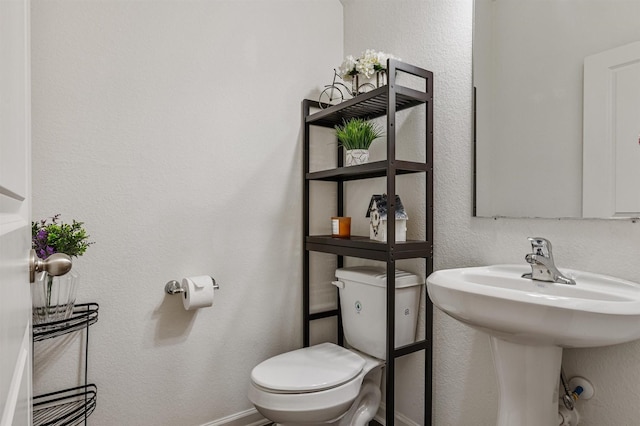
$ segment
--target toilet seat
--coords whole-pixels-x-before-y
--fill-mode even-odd
[[[362,357],[351,351],[331,343],[324,343],[315,346],[299,349],[276,356],[265,361],[254,368],[251,374],[251,379],[254,384],[270,392],[283,393],[304,393],[321,391],[339,386],[355,378],[362,370],[366,362]]]
[[[252,372],[248,395],[249,399],[264,416],[279,423],[287,423],[303,413],[307,422],[324,422],[338,418],[345,413],[359,394],[364,377],[375,368],[384,365],[383,361],[341,347],[331,343],[325,343],[276,356],[256,366]],[[282,368],[286,368],[296,370],[296,374],[283,373],[284,378],[277,378],[273,375],[267,380],[267,373],[261,370],[266,369],[274,358],[280,358],[276,363],[283,361]],[[337,379],[340,375],[334,376],[333,380],[317,379],[310,380],[305,376],[314,369],[318,369],[318,377],[335,370],[343,370],[342,379]],[[301,364],[301,360],[317,357],[316,364],[312,367]],[[321,353],[330,356],[322,361]],[[346,368],[339,363],[346,360]],[[290,390],[293,388],[301,389],[297,391]]]

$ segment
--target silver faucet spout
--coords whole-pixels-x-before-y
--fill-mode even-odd
[[[527,239],[531,242],[533,253],[526,254],[525,259],[531,266],[533,272],[523,274],[522,277],[524,278],[542,281],[573,285],[576,284],[575,280],[567,277],[560,272],[554,264],[551,242],[546,239],[538,237],[531,237]]]

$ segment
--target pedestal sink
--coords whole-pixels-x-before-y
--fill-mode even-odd
[[[436,271],[426,279],[429,296],[435,305],[450,316],[490,336],[499,389],[498,426],[549,426],[558,424],[558,383],[563,348],[597,347],[627,342],[640,338],[640,284],[603,275],[565,269],[561,272],[576,281],[576,286],[521,278],[522,274],[532,271],[529,265],[497,265],[492,266],[453,269]]]

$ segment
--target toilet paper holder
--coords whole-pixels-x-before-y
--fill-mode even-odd
[[[184,293],[186,290],[179,281],[175,280],[170,280],[172,281],[167,282],[165,286],[165,292],[168,294],[172,295],[177,294]],[[215,278],[211,277],[213,285],[214,290],[215,290],[219,289],[219,285],[217,284]]]

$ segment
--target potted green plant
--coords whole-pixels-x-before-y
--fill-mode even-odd
[[[374,140],[385,135],[381,127],[376,123],[359,118],[354,118],[347,120],[343,120],[343,124],[335,126],[338,142],[346,151],[346,165],[349,166],[367,163],[369,156],[369,147]]]
[[[69,318],[73,310],[79,277],[74,269],[61,276],[52,276],[45,272],[41,272],[32,286],[33,318],[33,323],[36,324],[57,321]],[[32,247],[39,258],[44,259],[55,253],[64,253],[72,257],[77,257],[83,255],[88,247],[94,243],[88,241],[89,236],[83,227],[84,223],[73,220],[71,224],[61,222],[59,213],[53,217],[32,223]]]

